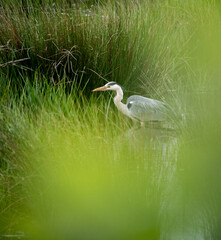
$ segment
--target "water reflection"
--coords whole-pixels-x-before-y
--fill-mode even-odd
[[[199,172],[192,173],[187,171],[188,166],[181,160],[188,158],[187,151],[182,149],[186,144],[180,135],[170,129],[162,128],[147,127],[145,128],[133,128],[127,131],[123,137],[129,146],[128,150],[129,154],[132,158],[128,158],[128,162],[136,161],[137,175],[139,179],[139,184],[145,181],[146,190],[144,190],[146,194],[146,204],[152,206],[143,214],[151,214],[155,222],[155,229],[158,233],[155,239],[169,239],[173,240],[180,239],[213,239],[211,234],[212,232],[210,219],[215,213],[211,214],[212,209],[207,202],[203,202],[201,198],[197,197],[198,193],[193,191],[192,185],[187,187],[188,178],[192,178],[189,183],[194,184],[195,174],[199,174]],[[209,198],[212,204],[213,201]]]
[[[45,151],[38,149],[43,149],[40,144],[37,149],[36,154],[31,156],[36,161],[37,177],[33,186],[28,186],[31,191],[28,206],[30,210],[29,220],[22,229],[35,239],[77,239],[81,240],[97,239],[132,239],[136,240],[151,239],[211,239],[206,237],[212,231],[207,219],[214,214],[208,214],[211,209],[206,201],[202,204],[202,198],[204,191],[194,191],[194,174],[188,168],[189,164],[187,151],[183,149],[184,141],[176,132],[163,128],[134,128],[129,130],[115,139],[108,137],[104,139],[95,137],[88,133],[82,136],[60,131],[51,133],[50,138],[43,138],[43,146],[48,146]],[[190,186],[187,184],[190,177]],[[196,198],[197,192],[200,197]],[[195,187],[200,185],[196,183]]]
[[[132,140],[128,142],[136,142],[143,143],[144,145],[148,144],[155,143],[158,145],[164,143],[168,144],[171,143],[171,140],[175,140],[177,136],[176,131],[172,129],[160,127],[158,126],[153,126],[151,127],[137,127],[129,129],[125,134],[125,136],[129,139],[131,139]]]

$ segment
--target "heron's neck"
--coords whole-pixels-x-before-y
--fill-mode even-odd
[[[124,104],[120,101],[123,99],[123,92],[121,88],[120,88],[116,90],[116,96],[114,98],[114,102],[116,106],[118,109],[119,110],[123,113],[127,115],[128,115],[128,110],[126,104]]]

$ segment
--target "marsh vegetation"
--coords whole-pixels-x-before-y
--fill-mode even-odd
[[[220,3],[216,1],[178,1],[174,0],[168,1],[58,1],[1,1],[0,8],[0,234],[2,239],[21,235],[31,239],[171,239],[220,239],[221,199],[220,181],[221,165],[220,159],[221,153],[221,112],[220,103],[221,52]],[[125,97],[138,94],[166,102],[175,111],[170,123],[176,131],[154,128],[137,128],[132,121],[117,111],[109,94],[92,94],[91,89],[105,84],[104,78],[110,81],[115,81],[125,87]]]

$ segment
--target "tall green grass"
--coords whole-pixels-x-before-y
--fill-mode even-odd
[[[151,3],[150,1],[137,1],[136,5],[133,1],[108,1],[95,5],[90,6],[82,4],[74,7],[67,4],[60,6],[58,1],[59,8],[48,3],[46,8],[38,3],[32,6],[30,1],[29,13],[18,7],[16,2],[1,9],[1,31],[0,42],[2,49],[0,56],[1,62],[8,63],[2,69],[4,73],[10,72],[16,79],[18,70],[24,75],[37,69],[54,82],[58,82],[65,74],[71,78],[80,75],[82,70],[87,72],[86,80],[90,77],[90,84],[91,88],[101,83],[94,71],[111,81],[117,81],[131,89],[142,90],[147,94],[162,94],[177,83],[184,81],[183,73],[188,66],[188,60],[189,54],[187,45],[194,33],[191,28],[195,26],[191,23],[204,24],[197,12],[198,4],[193,1],[184,2],[168,1]],[[200,3],[202,10],[208,14],[212,14],[210,8],[207,4]],[[18,59],[22,61],[11,64]]]
[[[118,1],[114,2],[99,3],[89,14],[87,8],[53,7],[50,4],[39,9],[40,5],[33,7],[28,14],[12,5],[2,9],[1,33],[1,64],[0,93],[1,98],[0,113],[0,208],[1,234],[15,234],[22,230],[28,238],[37,239],[212,239],[220,239],[220,146],[220,68],[220,13],[215,1],[159,1],[155,2],[143,1],[138,3]],[[94,72],[110,80],[114,80],[126,86],[129,91],[135,91],[167,102],[182,119],[174,120],[181,131],[177,133],[163,129],[134,127],[132,122],[114,108],[110,93],[91,94],[94,85],[98,86],[103,82]],[[31,58],[21,62],[3,64],[26,57]],[[21,45],[18,45],[16,38],[20,39]],[[125,92],[126,97],[131,92]]]
[[[53,238],[75,238],[86,239],[91,237],[95,239],[112,238],[126,238],[131,236],[149,235],[155,238],[160,234],[158,229],[154,229],[158,223],[158,213],[154,211],[160,206],[160,197],[163,193],[163,187],[166,182],[171,181],[172,175],[168,177],[166,172],[173,168],[173,164],[176,160],[172,153],[176,145],[173,141],[173,136],[169,137],[160,129],[154,130],[156,135],[163,136],[158,140],[154,141],[150,133],[142,134],[142,130],[130,130],[131,124],[126,118],[109,108],[104,98],[97,99],[92,96],[89,102],[77,95],[76,89],[69,95],[64,95],[64,90],[61,85],[50,97],[46,93],[46,98],[39,92],[38,98],[42,104],[35,103],[36,109],[31,109],[29,103],[26,109],[26,97],[33,97],[30,91],[21,98],[20,102],[16,101],[4,114],[5,120],[10,127],[10,132],[20,151],[16,150],[16,155],[9,153],[1,160],[7,162],[9,171],[12,178],[9,187],[6,183],[1,187],[4,189],[13,188],[9,193],[14,191],[15,197],[11,199],[5,194],[8,209],[2,205],[3,233],[16,233],[19,229],[36,239]],[[167,156],[171,156],[171,161],[167,167],[160,167],[162,160],[167,162]],[[2,170],[2,175],[8,178],[9,174]],[[165,146],[167,137],[172,145]],[[148,211],[153,211],[153,215],[148,216]],[[165,159],[161,159],[161,154],[165,154]],[[86,228],[86,233],[81,232]],[[150,169],[156,169],[153,173]],[[145,201],[149,201],[147,207]],[[32,101],[36,101],[34,96]],[[9,132],[6,137],[10,137]],[[18,184],[18,189],[14,188]]]

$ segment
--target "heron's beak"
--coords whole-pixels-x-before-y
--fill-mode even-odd
[[[105,86],[97,88],[91,91],[94,91],[92,92],[99,91],[104,91],[108,88]]]

